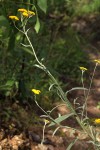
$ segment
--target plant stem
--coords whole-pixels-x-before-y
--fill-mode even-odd
[[[90,81],[90,85],[88,91],[85,102],[86,115],[86,119],[87,117],[87,103],[90,92],[93,81],[94,76],[96,68],[97,68],[98,63],[97,62],[94,68],[92,76]]]

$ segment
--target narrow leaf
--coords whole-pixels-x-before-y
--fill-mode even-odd
[[[48,127],[53,126],[57,123],[58,124],[68,118],[72,116],[73,115],[75,114],[71,113],[70,114],[64,115],[59,117],[54,120],[55,121],[50,123],[52,124],[48,125],[50,126]]]
[[[38,17],[37,15],[36,23],[34,28],[37,34],[39,32],[40,26],[40,22]]]
[[[46,13],[47,7],[47,0],[38,0],[38,3],[37,3],[41,10],[45,13]]]
[[[57,131],[58,131],[60,127],[57,127],[53,133],[52,138],[54,136]]]
[[[55,84],[56,83],[54,83],[50,85],[49,90],[50,91],[53,87]]]
[[[25,47],[20,47],[20,49],[21,49],[28,53],[32,55],[34,55],[32,51],[29,49]]]
[[[72,91],[77,90],[89,90],[86,88],[80,87],[77,87],[73,88],[70,90],[66,92],[66,94]]]

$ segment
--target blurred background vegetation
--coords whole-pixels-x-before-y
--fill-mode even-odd
[[[11,20],[9,20],[9,15],[18,15],[17,9],[21,8],[25,8],[34,11],[34,5],[35,7],[35,13],[37,10],[37,16],[31,19],[30,20],[28,25],[30,29],[29,35],[36,51],[38,57],[48,68],[57,79],[66,91],[70,86],[75,85],[75,86],[80,84],[80,73],[79,66],[89,67],[90,63],[87,50],[89,47],[95,50],[91,45],[94,40],[94,44],[99,41],[100,29],[98,21],[100,22],[100,0],[16,0],[0,0],[0,61],[0,90],[1,104],[4,100],[9,100],[9,102],[14,102],[17,100],[21,103],[28,101],[28,102],[33,103],[33,96],[31,92],[32,88],[40,89],[42,91],[42,95],[39,98],[41,104],[44,108],[48,108],[52,102],[57,99],[54,90],[51,94],[48,90],[50,80],[45,73],[40,70],[34,66],[36,62],[35,62],[34,58],[30,49],[23,47],[20,43],[26,44],[26,40],[24,36],[16,30]]]

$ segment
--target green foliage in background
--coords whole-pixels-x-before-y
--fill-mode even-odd
[[[61,82],[66,82],[66,87],[70,80],[76,80],[79,78],[80,74],[78,70],[79,66],[83,65],[88,66],[87,58],[85,55],[83,46],[85,43],[84,39],[79,33],[75,32],[71,26],[73,20],[73,16],[78,16],[79,14],[83,15],[83,13],[99,11],[99,3],[97,0],[93,0],[90,2],[82,0],[83,1],[74,0],[76,1],[66,0],[62,0],[58,1],[54,0],[49,1],[45,0],[27,0],[29,1],[23,0],[19,1],[11,0],[2,0],[0,3],[0,50],[0,90],[2,95],[10,96],[10,98],[14,98],[18,95],[21,99],[28,98],[30,94],[30,90],[33,86],[38,88],[39,87],[45,91],[48,86],[46,82],[48,79],[44,73],[34,67],[33,62],[35,65],[35,60],[33,60],[33,55],[28,47],[22,47],[20,43],[26,44],[26,40],[24,36],[23,36],[17,31],[13,25],[11,20],[7,17],[10,15],[17,15],[17,8],[24,8],[36,11],[36,16],[30,20],[28,28],[30,28],[29,36],[36,50],[37,54],[39,58],[51,71],[55,76],[61,80]],[[39,76],[36,75],[39,74]]]

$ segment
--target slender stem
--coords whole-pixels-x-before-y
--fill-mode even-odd
[[[84,79],[83,74],[84,76],[84,71],[82,69],[82,74],[81,79],[82,85],[84,89],[84,96],[86,102],[86,95],[84,83]],[[81,122],[83,120],[85,108],[85,105],[83,105],[83,108],[81,118]]]
[[[87,102],[90,92],[93,81],[94,76],[96,68],[97,68],[98,63],[97,62],[94,68],[92,76],[90,80],[90,84],[86,98],[85,103],[86,115],[87,118]]]
[[[14,21],[14,25],[16,29],[20,32],[24,34],[24,32],[17,27]]]
[[[34,55],[36,60],[38,63],[43,69],[44,71],[46,68],[39,60],[36,54],[33,46],[27,34],[27,32],[24,33],[29,43]]]
[[[53,108],[53,109],[49,111],[49,115],[57,108],[61,106],[66,106],[66,104],[60,104],[56,106]]]
[[[44,142],[44,133],[46,125],[46,121],[43,127],[43,134],[41,144],[42,146]]]
[[[94,76],[96,68],[97,68],[98,63],[96,63],[96,64],[93,71],[92,77],[91,77],[89,89],[87,94],[87,98],[88,98],[91,88]]]
[[[84,76],[84,71],[82,69],[82,75],[81,79],[84,90],[84,96],[86,99],[86,94],[85,90],[84,79],[83,74]]]

